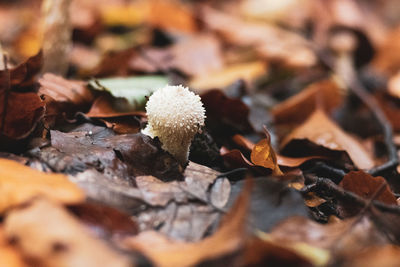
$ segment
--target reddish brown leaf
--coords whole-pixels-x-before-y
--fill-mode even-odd
[[[69,207],[69,209],[94,231],[97,235],[105,238],[114,236],[118,237],[122,235],[126,236],[130,235],[132,236],[137,234],[139,229],[137,224],[132,217],[113,208],[104,205],[92,203],[82,203],[82,204]]]
[[[400,131],[400,106],[396,100],[391,97],[386,96],[382,94],[376,96],[376,98],[381,108],[390,122],[392,126],[395,131]]]
[[[219,129],[222,131],[227,131],[223,128],[231,127],[235,129],[243,132],[250,131],[252,128],[248,121],[249,109],[241,100],[237,99],[228,98],[222,91],[218,90],[211,90],[201,95],[202,101],[206,110],[207,122],[210,127],[214,127]],[[226,134],[232,135],[235,132],[230,132]]]
[[[20,90],[33,85],[34,81],[34,76],[38,74],[42,68],[43,62],[43,54],[40,50],[36,55],[30,57],[25,61],[13,69],[10,70],[10,76],[11,86],[14,90],[16,89]],[[0,79],[0,83],[4,83],[3,75]],[[32,90],[31,88],[28,89]]]
[[[121,112],[114,108],[112,102],[113,98],[109,95],[101,95],[96,99],[92,105],[90,110],[89,111],[86,115],[89,117],[96,118],[108,118],[126,116],[145,116],[145,112],[139,111]]]
[[[25,138],[34,131],[39,121],[43,118],[45,110],[45,103],[41,101],[37,94],[33,93],[25,93],[11,92],[7,93],[3,90],[0,89],[0,104],[1,102],[0,111],[0,135],[16,140]]]
[[[93,102],[93,95],[91,91],[87,87],[87,83],[82,81],[72,80],[67,80],[59,76],[50,73],[46,73],[39,80],[40,87],[39,91],[39,95],[46,95],[58,102],[63,102],[68,103],[79,106],[87,104]]]
[[[338,125],[331,120],[323,111],[317,109],[307,120],[284,139],[281,145],[287,148],[293,142],[297,140],[307,140],[312,143],[333,151],[345,151],[357,167],[363,169],[368,169],[374,167],[374,162],[368,153],[358,141],[340,129]]]
[[[113,129],[117,133],[121,134],[136,133],[140,131],[140,120],[135,117],[142,117],[142,118],[146,116],[145,112],[139,111],[122,112],[115,109],[113,103],[113,99],[110,95],[106,94],[102,94],[95,100],[91,107],[89,111],[86,115],[92,118],[97,118],[104,122],[107,127]]]
[[[42,55],[40,52],[39,54],[30,58],[26,61],[15,68],[10,70],[6,69],[0,71],[0,137],[4,138],[7,140],[16,140],[25,138],[35,130],[37,124],[43,117],[45,109],[45,103],[33,92],[33,87],[24,87],[32,85],[34,75],[39,71],[41,66]],[[24,89],[25,93],[17,92]]]
[[[207,74],[222,69],[224,63],[223,60],[220,41],[214,35],[206,34],[189,36],[183,40],[182,40],[167,48],[151,48],[142,49],[138,55],[132,58],[129,64],[132,70],[150,72],[165,71],[169,69],[177,69],[188,75],[193,75],[198,76]]]
[[[397,205],[396,198],[384,178],[380,176],[374,177],[362,171],[352,171],[344,176],[344,177],[340,184],[344,189],[355,193],[360,196],[367,199],[371,199],[379,188],[384,184],[384,190],[378,195],[374,199],[382,202],[388,204]]]

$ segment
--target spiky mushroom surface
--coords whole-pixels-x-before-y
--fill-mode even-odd
[[[190,145],[192,140],[204,124],[205,118],[205,110],[199,96],[192,92],[186,87],[180,85],[178,86],[167,86],[158,90],[151,95],[146,105],[146,111],[148,118],[148,126],[141,132],[152,137],[158,137],[162,144],[162,148],[171,154],[183,165],[187,164]]]

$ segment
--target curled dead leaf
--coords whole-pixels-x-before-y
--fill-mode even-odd
[[[266,137],[267,138],[263,139],[257,143],[254,147],[251,152],[251,161],[256,165],[271,169],[273,172],[273,174],[279,175],[283,174],[281,170],[279,168],[277,161],[277,156],[274,150],[271,145],[271,141],[269,133],[265,130]]]

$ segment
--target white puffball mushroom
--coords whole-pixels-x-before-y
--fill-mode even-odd
[[[151,95],[146,105],[146,111],[148,119],[148,126],[141,132],[153,138],[158,137],[162,144],[162,148],[167,151],[177,159],[180,164],[185,165],[188,160],[189,150],[192,140],[204,124],[205,118],[205,110],[199,96],[192,92],[186,87],[180,85],[176,86],[167,86],[156,91]]]

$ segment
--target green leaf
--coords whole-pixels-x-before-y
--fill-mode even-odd
[[[107,91],[116,98],[115,103],[115,107],[119,110],[123,111],[132,110],[136,110],[142,108],[146,102],[146,96],[150,96],[153,92],[162,87],[166,86],[168,83],[168,78],[165,76],[154,76],[145,76],[121,78],[121,77],[116,78],[96,79],[89,81],[89,84],[93,89],[103,91]]]

